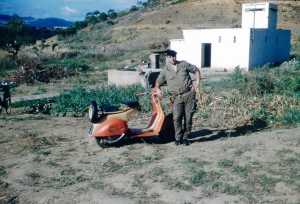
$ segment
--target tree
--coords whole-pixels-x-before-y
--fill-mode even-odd
[[[6,45],[5,45],[8,52],[12,55],[13,59],[15,59],[19,51],[22,44],[27,40],[26,37],[28,36],[23,36],[23,31],[26,31],[25,26],[23,21],[19,16],[15,15],[9,20],[9,21],[6,26],[10,35],[7,39]]]
[[[138,5],[142,5],[144,8],[149,7],[155,7],[159,5],[160,4],[160,0],[149,0],[145,1],[139,1],[138,2],[137,1]]]
[[[104,12],[101,12],[98,18],[100,22],[101,21],[106,21],[108,19],[108,15]]]
[[[16,59],[16,55],[17,56],[21,46],[21,42],[20,44],[16,39],[13,43],[9,43],[7,44],[7,48],[6,48],[9,53],[11,54],[13,59]]]
[[[109,9],[107,13],[107,14],[110,19],[114,19],[117,18],[118,15],[117,14],[115,11],[116,10],[110,9]]]
[[[135,5],[130,8],[130,12],[133,12],[138,10],[138,7]]]
[[[97,17],[101,14],[100,13],[97,9],[96,11],[94,11],[93,15]]]
[[[145,7],[144,8],[148,6],[148,1],[146,0],[137,0],[137,5],[141,7]]]
[[[24,26],[24,22],[23,21],[19,16],[16,15],[12,17],[7,24],[7,28],[13,32],[18,33],[19,33],[23,30]]]
[[[79,30],[87,26],[87,23],[84,21],[76,21],[73,25],[73,27],[77,30]]]
[[[88,12],[87,14],[86,12],[85,20],[88,24],[90,22],[92,17],[94,16],[93,12]]]
[[[159,5],[160,4],[160,0],[148,0],[148,2],[147,2],[150,7],[154,7]]]
[[[48,38],[56,34],[56,32],[55,31],[44,28],[38,29],[34,27],[28,26],[23,22],[22,18],[19,17],[15,15],[15,16],[11,17],[11,18],[5,26],[0,26],[0,47],[3,49],[7,50],[8,54],[9,52],[13,58],[16,58],[21,47],[23,45],[35,43],[36,40],[39,40]]]
[[[98,20],[96,16],[91,16],[89,19],[88,23],[95,24],[99,21]]]
[[[93,14],[92,12],[88,12],[87,14],[86,12],[86,18],[87,18],[94,15]]]

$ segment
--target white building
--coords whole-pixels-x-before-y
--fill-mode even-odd
[[[210,67],[216,69],[233,69],[238,66],[241,68],[248,70],[251,68],[258,67],[268,63],[281,63],[289,58],[291,38],[291,34],[290,30],[277,29],[277,5],[267,2],[262,3],[250,3],[242,5],[242,28],[212,29],[203,29],[183,30],[183,39],[176,39],[170,40],[170,48],[177,51],[179,60],[185,60],[199,67]]]

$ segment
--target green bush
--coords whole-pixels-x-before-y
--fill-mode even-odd
[[[109,86],[104,86],[100,88],[92,90],[88,90],[81,87],[77,87],[72,90],[65,93],[56,98],[56,102],[55,103],[52,111],[54,114],[63,115],[70,114],[74,116],[81,116],[86,110],[91,101],[95,100],[99,106],[107,110],[107,109],[116,108],[120,107],[122,103],[130,101],[137,101],[138,99],[137,93],[145,92],[141,86],[134,86],[123,87]]]
[[[292,60],[276,67],[265,66],[250,72],[244,73],[238,67],[234,71],[227,79],[216,82],[210,82],[206,84],[205,92],[210,94],[205,95],[205,100],[199,105],[203,107],[197,116],[214,127],[225,128],[231,128],[238,127],[244,124],[254,123],[260,121],[270,126],[279,126],[299,123],[300,95],[300,69],[299,61]]]
[[[228,79],[223,82],[219,82],[222,89],[238,89],[240,93],[244,95],[255,96],[262,96],[268,94],[287,94],[292,95],[300,92],[300,66],[298,61],[292,61],[285,63],[278,67],[273,68],[267,67],[260,68],[246,74],[242,73],[241,69],[237,68],[233,72]]]
[[[284,115],[279,119],[284,123],[282,124],[289,125],[293,125],[299,123],[300,123],[300,109],[299,107],[297,108],[289,108],[285,111]]]
[[[296,43],[293,44],[292,49],[292,54],[299,62],[300,60],[300,36],[298,36],[298,38],[296,42]]]
[[[129,10],[129,12],[134,12],[139,10],[139,8],[135,5],[133,5]]]
[[[4,59],[0,59],[0,76],[5,76],[7,72],[8,71],[12,70],[17,69],[17,65],[16,62],[11,59],[7,58],[2,58]]]

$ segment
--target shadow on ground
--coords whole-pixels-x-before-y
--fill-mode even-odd
[[[234,137],[238,137],[243,136],[247,134],[257,132],[267,128],[267,124],[265,121],[261,120],[256,120],[250,125],[245,125],[238,127],[234,129],[213,130],[209,129],[203,129],[192,133],[189,139],[193,142],[199,142],[212,141],[224,138]]]

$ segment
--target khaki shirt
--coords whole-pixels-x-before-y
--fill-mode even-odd
[[[161,86],[165,83],[167,83],[168,87],[168,88],[171,93],[176,95],[185,93],[190,90],[191,90],[192,86],[192,80],[190,76],[190,73],[195,73],[198,69],[197,67],[184,61],[180,61],[175,65],[173,65],[169,63],[165,65],[167,66],[163,69],[159,76],[157,80],[159,86]],[[175,72],[175,69],[171,66],[177,66],[177,70]]]

